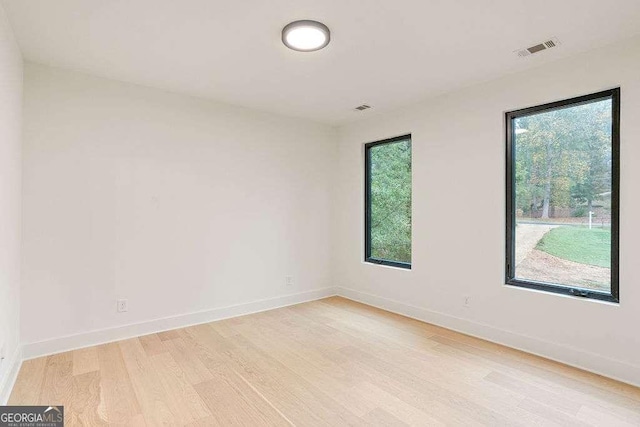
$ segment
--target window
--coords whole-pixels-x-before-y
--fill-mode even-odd
[[[507,175],[506,284],[589,298],[618,302],[619,170],[619,126],[620,88],[571,99],[506,113],[507,159]]]
[[[374,263],[411,269],[412,192],[411,159],[411,135],[365,144],[365,261]]]

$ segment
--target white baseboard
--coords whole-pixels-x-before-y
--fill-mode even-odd
[[[19,372],[22,362],[22,348],[19,344],[11,357],[4,361],[5,367],[3,370],[4,375],[0,377],[3,381],[0,381],[0,405],[6,405],[8,401]]]
[[[164,318],[112,328],[97,330],[69,336],[60,337],[44,341],[23,344],[22,355],[24,360],[125,339],[210,322],[259,312],[315,300],[335,295],[337,290],[332,287],[322,289],[283,296],[209,310]]]
[[[629,384],[640,387],[640,366],[627,363],[569,346],[555,343],[497,328],[446,314],[425,309],[375,295],[343,287],[337,287],[337,294],[343,297],[422,321],[523,351]]]

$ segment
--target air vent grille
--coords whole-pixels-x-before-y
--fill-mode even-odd
[[[372,107],[366,104],[363,104],[355,108],[355,110],[359,111],[363,111],[371,108]]]
[[[557,38],[553,38],[548,40],[530,47],[517,50],[515,53],[520,57],[526,57],[539,52],[556,47],[560,44],[559,40]]]

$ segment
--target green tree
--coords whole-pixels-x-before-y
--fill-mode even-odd
[[[572,188],[572,196],[577,200],[587,204],[588,211],[592,211],[594,200],[601,198],[611,191],[611,142],[612,138],[611,131],[611,100],[591,104],[589,120],[583,123],[584,129],[581,133],[579,143],[581,147],[582,160],[585,166],[585,172],[575,182]]]
[[[611,100],[605,100],[531,115],[516,119],[516,166],[516,202],[518,208],[533,214],[541,207],[541,218],[549,218],[552,207],[571,207],[577,202],[586,202],[591,210],[593,200],[610,189],[611,163]]]
[[[411,263],[411,142],[407,140],[394,143],[375,146],[369,149],[370,158],[371,196],[371,254],[374,258]]]

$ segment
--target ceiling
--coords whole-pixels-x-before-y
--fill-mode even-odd
[[[640,1],[636,0],[534,0],[236,0],[2,0],[26,60],[81,71],[100,76],[212,99],[223,102],[337,125],[383,111],[394,109],[456,88],[487,80],[640,34]],[[279,41],[282,26],[296,19],[314,19],[325,23],[332,30],[332,41],[325,50],[309,53],[290,51]],[[539,43],[556,36],[562,46],[525,58],[519,58],[513,51]],[[354,107],[364,103],[374,106],[365,112],[355,112]]]

